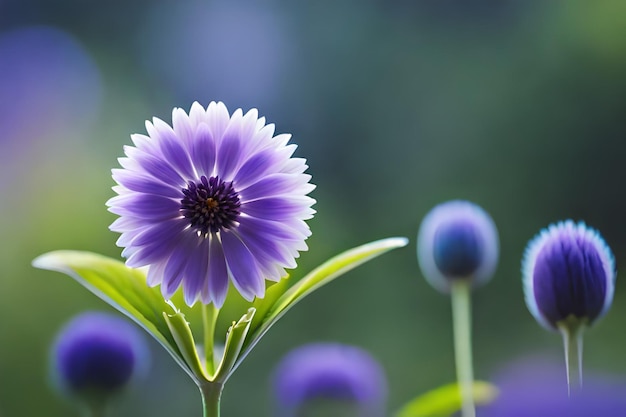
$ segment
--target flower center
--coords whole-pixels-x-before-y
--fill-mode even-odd
[[[236,225],[237,219],[240,213],[239,209],[241,204],[238,193],[234,189],[232,182],[227,182],[223,181],[217,177],[210,177],[202,176],[199,182],[189,181],[187,188],[182,190],[184,197],[181,201],[181,206],[180,210],[183,216],[189,220],[192,227],[196,229],[200,236],[205,236],[211,233],[215,233],[223,229],[229,229]]]

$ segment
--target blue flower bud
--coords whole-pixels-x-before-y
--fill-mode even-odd
[[[531,313],[539,323],[548,329],[558,330],[559,325],[581,324],[590,325],[605,314],[610,306],[613,298],[615,278],[615,267],[613,254],[597,231],[588,227],[582,222],[577,224],[570,220],[548,226],[529,242],[522,262],[523,284],[526,303]]]
[[[53,379],[64,393],[89,402],[102,402],[125,387],[135,376],[144,370],[148,360],[149,352],[144,338],[137,328],[122,318],[108,313],[89,312],[78,315],[66,324],[58,334],[52,348],[52,363]]]
[[[286,416],[297,415],[300,408],[315,400],[338,400],[353,403],[359,410],[367,410],[367,416],[383,416],[387,392],[386,378],[383,370],[376,360],[367,352],[357,347],[333,343],[315,343],[300,347],[288,353],[278,366],[275,373],[274,384],[275,395],[280,409]]]
[[[423,273],[428,282],[440,291],[448,292],[451,280],[469,280],[474,285],[483,284],[491,278],[496,268],[499,251],[499,241],[496,227],[490,216],[480,207],[470,202],[457,200],[440,204],[431,210],[422,221],[418,235],[417,248],[418,260]]]

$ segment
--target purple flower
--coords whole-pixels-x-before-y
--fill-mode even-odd
[[[582,222],[575,224],[572,220],[554,224],[543,230],[528,244],[522,264],[523,282],[526,303],[531,313],[539,323],[548,329],[557,330],[560,323],[570,319],[589,325],[605,314],[611,304],[614,292],[615,272],[614,258],[609,248],[596,230],[589,228]]]
[[[53,377],[61,389],[68,394],[92,400],[94,396],[103,399],[127,386],[130,381],[144,370],[148,361],[149,351],[142,334],[132,325],[122,318],[108,313],[88,312],[74,317],[58,334],[52,349],[52,359]]]
[[[313,190],[304,159],[291,157],[297,146],[288,143],[291,135],[283,134],[274,136],[274,125],[265,123],[254,108],[245,114],[239,109],[230,116],[224,104],[212,102],[206,110],[194,102],[188,115],[179,108],[173,110],[173,127],[158,119],[145,123],[149,135],[131,135],[135,146],[125,148],[126,157],[119,160],[123,169],[113,169],[113,177],[119,185],[113,188],[119,195],[108,201],[110,211],[121,216],[111,226],[111,230],[122,233],[117,244],[125,248],[122,253],[130,267],[149,266],[148,285],[160,285],[163,294],[168,300],[181,285],[186,303],[191,305],[199,299],[206,304],[213,302],[219,308],[224,302],[230,281],[246,300],[265,296],[265,279],[277,281],[286,275],[285,268],[294,268],[298,252],[308,249],[304,241],[311,234],[305,220],[312,218],[314,200],[306,195]]]
[[[370,354],[360,348],[334,343],[315,343],[302,346],[288,353],[277,367],[274,379],[274,389],[279,408],[287,415],[296,415],[298,409],[316,400],[343,400],[354,404],[364,415],[379,416],[384,414],[387,391],[386,377],[382,368]]]
[[[499,250],[499,243],[497,231],[494,223],[488,213],[478,206],[470,202],[456,200],[440,204],[432,209],[424,218],[419,229],[417,247],[418,260],[423,273],[428,282],[436,288],[445,292],[449,291],[450,280],[471,280],[473,285],[481,284],[489,280],[494,273],[498,258]]]
[[[587,377],[583,389],[575,393],[569,398],[566,393],[566,383],[562,377],[562,366],[542,358],[528,358],[510,365],[494,377],[494,384],[499,388],[499,394],[495,401],[481,410],[479,415],[486,417],[613,417],[626,416],[626,380],[622,377],[593,374]]]

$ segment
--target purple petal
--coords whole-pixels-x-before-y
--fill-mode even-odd
[[[214,170],[216,158],[216,148],[215,141],[208,127],[204,122],[197,127],[195,135],[195,140],[191,148],[192,157],[199,175],[212,176]]]
[[[145,222],[141,219],[130,217],[119,217],[108,227],[112,231],[122,233],[131,231],[145,227]]]
[[[172,220],[169,220],[157,223],[154,226],[148,227],[136,236],[131,243],[135,246],[142,246],[154,244],[156,241],[160,244],[171,242],[185,229],[185,222],[181,219],[176,219]]]
[[[257,126],[258,119],[259,117],[257,109],[253,108],[248,111],[242,118],[240,125],[240,136],[244,138],[249,138],[249,140],[246,140],[243,144],[245,151],[241,156],[247,156],[251,152],[257,149],[258,145],[265,142],[259,142],[259,139],[256,135],[258,129]]]
[[[229,123],[230,117],[227,109],[223,102],[214,103],[216,102],[211,102],[207,109],[207,117],[208,125],[214,138],[221,138]]]
[[[153,177],[143,176],[145,175],[122,169],[112,169],[112,178],[119,184],[131,191],[142,193],[160,195],[173,198],[181,198],[182,194],[180,188],[169,185],[158,180]]]
[[[135,239],[138,234],[142,232],[145,228],[143,229],[139,229],[128,232],[121,234],[119,238],[117,239],[116,244],[119,247],[123,247],[122,256],[126,257],[130,256],[138,251],[139,247],[131,245],[131,242]]]
[[[168,299],[174,294],[179,287],[184,277],[185,270],[190,259],[189,253],[192,248],[193,241],[190,239],[186,239],[174,248],[170,257],[165,267],[161,291],[166,299]]]
[[[225,180],[229,180],[232,178],[234,173],[240,162],[240,158],[241,140],[239,136],[233,133],[223,138],[218,151],[217,161],[216,162],[218,175]]]
[[[185,274],[185,278],[183,282],[183,291],[186,304],[192,306],[198,298],[203,288],[206,287],[206,283],[208,276],[209,244],[207,240],[203,239],[197,247],[195,247],[189,255],[189,260]]]
[[[147,278],[147,283],[150,287],[154,287],[158,285],[162,282],[163,278],[164,271],[165,265],[164,263],[152,263],[148,269]]]
[[[234,181],[238,187],[243,188],[263,177],[265,173],[274,168],[278,159],[278,158],[274,149],[267,149],[253,155],[243,164],[235,175]]]
[[[146,153],[153,154],[159,154],[158,144],[155,140],[148,136],[140,134],[132,134],[131,139],[135,147],[141,151]],[[125,146],[124,149],[130,148],[129,146]]]
[[[221,236],[224,253],[230,274],[233,280],[233,283],[238,291],[246,300],[250,301],[256,296],[262,297],[265,289],[263,279],[253,255],[240,239],[232,233],[222,233]]]
[[[182,176],[174,169],[170,165],[167,161],[149,154],[138,154],[133,158],[141,168],[150,175],[165,183],[175,185],[180,184],[182,187],[188,179]]]
[[[311,217],[314,212],[310,207],[312,199],[302,196],[288,198],[282,197],[260,199],[250,202],[246,202],[241,205],[241,211],[251,216],[269,220],[277,220],[279,221],[296,217],[307,218]]]
[[[205,109],[197,101],[192,104],[189,114],[189,119],[191,126],[198,126],[202,123],[207,123],[207,114]]]
[[[256,256],[258,260],[264,260],[263,265],[270,265],[274,263],[279,263],[284,266],[290,268],[296,268],[295,260],[289,255],[289,251],[285,249],[285,245],[276,239],[260,234],[255,230],[245,226],[241,225],[237,230],[238,235],[243,242]]]
[[[247,216],[240,219],[240,225],[255,230],[255,233],[271,239],[276,239],[289,242],[303,240],[310,235],[310,231],[307,226],[306,233],[304,233],[291,227],[287,224],[278,222],[271,220],[266,220]],[[306,227],[306,223],[302,222],[305,225]]]
[[[253,200],[283,195],[287,196],[297,190],[299,195],[303,195],[307,194],[314,189],[313,185],[308,183],[311,177],[308,175],[297,175],[295,176],[291,174],[277,173],[265,177],[246,188],[239,188],[239,193],[243,201],[248,202]]]
[[[202,296],[203,302],[207,303],[212,300],[218,308],[222,306],[225,300],[227,294],[229,281],[227,267],[222,246],[217,237],[214,235],[210,237],[209,252],[209,276],[208,287],[203,288]]]
[[[306,164],[306,159],[300,158],[290,158],[282,167],[280,171],[284,173],[297,174],[303,173],[308,167]]]
[[[189,179],[196,177],[195,173],[187,151],[183,145],[179,137],[168,127],[168,130],[159,131],[159,144],[165,160],[179,173],[181,177]]]
[[[153,220],[163,220],[175,218],[179,216],[180,203],[170,198],[151,194],[128,194],[116,196],[110,199],[107,203],[111,212],[121,216],[128,215],[135,217]]]
[[[175,108],[172,113],[173,130],[178,138],[189,148],[193,142],[194,138],[193,133],[193,129],[189,118],[183,109],[179,108]],[[194,107],[192,104],[192,108]]]
[[[127,256],[127,265],[131,267],[139,267],[149,265],[155,262],[161,262],[167,259],[179,243],[190,236],[183,231],[176,236],[174,236],[169,242],[155,241],[142,247],[130,246],[125,249],[122,254],[123,256]],[[126,251],[132,249],[132,252],[128,255]]]

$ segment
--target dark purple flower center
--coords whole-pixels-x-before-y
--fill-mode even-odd
[[[189,181],[187,188],[183,189],[184,198],[181,201],[181,212],[185,218],[189,220],[192,227],[198,231],[200,235],[205,236],[211,233],[215,233],[223,229],[229,229],[236,225],[237,219],[240,213],[240,199],[231,182],[222,181],[219,177],[210,177],[202,176],[199,182]]]

